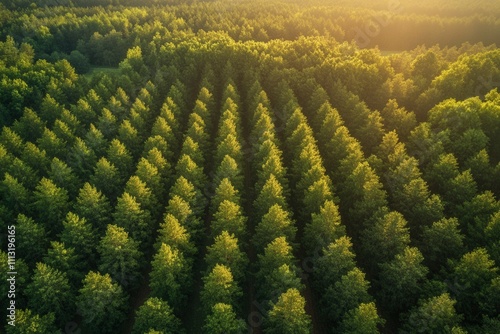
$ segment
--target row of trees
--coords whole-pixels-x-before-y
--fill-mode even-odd
[[[326,37],[304,38],[294,41],[236,42],[225,33],[176,34],[136,36],[138,45],[127,50],[116,73],[80,76],[67,61],[34,61],[33,48],[9,38],[0,45],[2,80],[8,88],[0,106],[10,110],[0,133],[0,226],[16,225],[18,240],[18,328],[6,327],[10,334],[34,326],[49,334],[70,324],[89,332],[114,332],[127,316],[134,317],[133,332],[180,332],[190,328],[188,312],[199,309],[202,318],[193,330],[213,333],[242,331],[248,314],[260,313],[264,333],[309,333],[312,327],[344,333],[395,331],[497,333],[498,325],[500,154],[496,145],[500,125],[499,94],[493,87],[500,68],[498,51],[471,44],[459,50],[432,48],[383,57],[378,50],[359,50],[354,44],[338,43]],[[154,26],[146,8],[117,11],[120,15],[137,15],[137,26]],[[146,296],[137,310],[129,308],[137,296]],[[74,10],[97,15],[102,8],[82,8]],[[7,266],[6,253],[1,252],[2,266]],[[56,18],[64,9],[53,8]]]

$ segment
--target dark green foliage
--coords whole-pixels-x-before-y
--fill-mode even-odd
[[[83,187],[79,191],[78,196],[74,205],[74,212],[82,218],[85,218],[91,225],[95,229],[101,232],[105,230],[106,226],[111,220],[111,207],[106,197],[95,187],[88,183],[85,183]]]
[[[233,278],[230,268],[223,265],[217,264],[203,279],[203,286],[200,297],[203,307],[207,313],[218,303],[222,303],[232,305],[236,305],[236,299],[241,296],[241,292]]]
[[[40,315],[54,313],[59,323],[64,323],[71,317],[74,310],[74,300],[68,279],[66,274],[42,263],[38,263],[34,272],[31,283],[26,287],[26,292],[29,297],[29,308]]]
[[[245,230],[245,223],[247,219],[242,213],[241,207],[237,204],[227,200],[223,200],[225,201],[221,202],[214,216],[211,226],[211,235],[214,237],[218,235],[223,231],[226,231],[233,234],[238,238],[243,237]]]
[[[242,333],[245,329],[245,324],[243,320],[238,318],[231,305],[226,304],[222,303],[218,303],[213,306],[210,315],[208,315],[205,321],[204,327],[204,333],[211,334],[235,334]]]
[[[266,245],[278,237],[283,236],[292,243],[295,238],[296,228],[287,211],[286,211],[279,205],[275,203],[263,217],[256,227],[254,237],[254,243],[258,250],[263,250]]]
[[[66,273],[73,287],[80,286],[81,281],[85,275],[83,273],[86,266],[83,259],[78,256],[74,248],[71,248],[60,242],[52,241],[51,245],[43,259],[43,263],[61,272]]]
[[[373,334],[378,333],[378,326],[382,325],[384,324],[384,320],[380,318],[377,313],[377,309],[374,303],[361,303],[358,307],[351,310],[345,315],[340,325],[340,332],[347,334]]]
[[[380,283],[380,300],[393,312],[397,312],[406,311],[416,300],[420,294],[422,289],[422,285],[425,281],[428,270],[422,263],[423,257],[417,248],[406,247],[402,253],[398,254],[389,262],[381,264]]]
[[[344,275],[355,267],[354,256],[352,249],[352,244],[349,238],[344,236],[331,243],[323,249],[323,254],[316,262],[315,267],[317,283],[320,291],[322,291],[328,287],[331,282],[336,282]]]
[[[377,264],[386,263],[392,260],[394,256],[401,253],[410,244],[410,236],[406,221],[400,213],[396,212],[391,212],[376,220],[374,225],[367,228],[363,237],[364,256]]]
[[[134,325],[132,333],[142,334],[143,333],[149,333],[154,330],[166,334],[183,333],[179,319],[174,315],[172,310],[168,303],[158,298],[148,298],[145,302],[137,311]]]
[[[305,300],[300,294],[298,290],[292,288],[282,294],[269,312],[266,328],[267,328],[266,333],[281,334],[289,333],[298,334],[306,334],[311,332],[311,323],[310,316],[305,311]]]
[[[94,168],[94,173],[90,179],[94,186],[102,192],[107,197],[113,200],[117,197],[121,187],[123,181],[116,166],[109,161],[103,157],[96,164]]]
[[[77,309],[82,316],[83,326],[87,329],[94,332],[110,332],[124,320],[127,298],[122,289],[118,284],[113,282],[111,278],[108,274],[104,275],[92,271],[88,273],[83,281],[83,287],[79,290],[79,294],[76,300]]]
[[[136,198],[126,192],[118,198],[113,216],[115,224],[125,229],[133,239],[140,243],[141,247],[143,247],[151,241],[151,233],[152,221],[149,211],[142,209],[141,205]]]
[[[449,3],[439,0],[385,4],[380,1],[278,1],[82,0],[38,1],[0,1],[0,229],[16,225],[17,327],[4,329],[9,333],[50,333],[71,330],[73,320],[84,333],[111,333],[131,330],[138,333],[182,332],[181,321],[186,332],[237,333],[252,329],[258,310],[264,333],[305,333],[327,331],[337,333],[419,332],[460,334],[499,333],[500,195],[500,76],[499,27],[500,5],[490,0],[477,6],[468,1]],[[134,326],[124,315],[138,316]],[[248,326],[240,319],[249,313]]]
[[[49,239],[47,238],[47,234],[43,226],[23,214],[19,214],[16,221],[16,232],[18,235],[17,244],[19,256],[27,260],[31,266],[40,261],[43,254],[48,247]]]
[[[492,292],[491,287],[498,284],[494,279],[498,280],[498,267],[496,267],[494,261],[490,259],[488,252],[484,248],[479,248],[471,252],[465,254],[455,265],[452,277],[456,283],[457,291],[456,297],[457,303],[457,310],[460,314],[464,314],[466,317],[465,319],[477,324],[480,319],[480,314],[488,314],[489,299],[487,301],[488,294]]]
[[[138,243],[129,237],[128,233],[122,228],[111,224],[107,226],[105,235],[100,241],[97,249],[100,256],[99,265],[98,265],[100,272],[110,275],[115,281],[120,283],[123,287],[127,288],[134,285],[140,275],[139,270],[141,266],[140,264],[141,254],[138,249],[139,247]]]
[[[451,298],[446,292],[445,294],[431,298],[421,303],[419,307],[414,309],[410,312],[404,325],[405,332],[410,333],[417,333],[423,331],[430,333],[439,333],[448,332],[453,333],[452,329],[456,328],[460,323],[461,317],[456,313],[455,308],[456,301]]]
[[[17,310],[15,326],[6,325],[6,333],[11,334],[26,333],[33,333],[40,332],[38,333],[56,334],[61,333],[58,327],[55,323],[55,317],[54,313],[50,313],[46,315],[40,315],[35,313],[28,309],[20,309],[22,310]]]
[[[152,263],[152,270],[150,274],[150,283],[152,296],[160,298],[164,300],[175,309],[184,305],[186,301],[186,291],[189,286],[190,278],[191,264],[185,259],[183,254],[178,249],[162,243],[154,257]]]
[[[49,179],[43,178],[36,187],[34,194],[34,206],[38,215],[39,220],[44,222],[45,227],[49,233],[59,233],[62,229],[62,222],[66,215],[69,209],[69,200],[67,191],[63,188],[57,186]]]
[[[29,190],[24,187],[17,179],[6,172],[5,177],[0,186],[1,191],[4,203],[12,210],[16,212],[20,212],[29,210],[29,205],[31,201],[31,196]]]
[[[357,307],[361,303],[367,303],[371,301],[371,297],[368,293],[369,283],[365,278],[365,275],[357,268],[355,268],[342,276],[340,280],[330,286],[323,297],[325,303],[325,307],[323,310],[325,313],[333,323],[338,323],[347,312]]]
[[[341,225],[341,220],[337,205],[332,201],[325,201],[319,212],[320,213],[312,213],[311,222],[305,226],[304,235],[304,240],[303,242],[309,253],[313,254],[326,247],[337,239],[345,235],[345,226]]]
[[[430,227],[424,228],[422,239],[422,246],[421,248],[425,259],[430,265],[431,269],[439,269],[439,267],[446,264],[447,259],[457,259],[463,252],[463,241],[464,237],[459,228],[459,224],[457,218],[452,218],[448,219],[443,219],[436,222]]]
[[[245,255],[240,249],[237,238],[225,231],[223,231],[220,235],[215,238],[213,244],[207,248],[207,253],[205,256],[205,262],[207,265],[207,271],[209,272],[218,264],[224,265],[230,269],[236,281],[241,281],[245,275],[245,270],[248,260]]]
[[[95,260],[95,246],[97,242],[97,236],[95,230],[85,218],[81,218],[77,215],[71,212],[69,212],[62,223],[63,227],[60,237],[61,242],[67,246],[75,249],[76,253],[81,259],[85,259],[86,263],[93,264]]]

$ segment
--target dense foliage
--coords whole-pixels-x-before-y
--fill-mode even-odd
[[[0,1],[0,265],[3,277],[8,273],[7,226],[16,226],[16,328],[1,321],[7,333],[333,333],[500,333],[500,72],[500,52],[493,43],[500,43],[500,8],[497,2],[448,1],[304,1],[50,0],[38,1]],[[6,310],[8,286],[2,283],[0,307]]]

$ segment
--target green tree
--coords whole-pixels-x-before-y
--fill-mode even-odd
[[[258,294],[259,297],[264,298],[269,301],[269,305],[265,305],[271,307],[273,302],[277,301],[279,296],[290,288],[294,288],[301,291],[304,287],[301,282],[299,270],[295,265],[291,264],[283,264],[278,267],[273,269],[265,278],[265,282],[263,286],[259,289]]]
[[[166,209],[166,213],[173,215],[177,219],[178,219],[180,224],[187,229],[187,230],[195,239],[200,232],[200,228],[201,222],[199,218],[195,216],[191,208],[190,204],[177,195],[169,200],[168,205]]]
[[[400,107],[395,99],[390,99],[382,110],[381,114],[383,121],[384,127],[386,131],[391,131],[395,130],[398,134],[403,140],[407,138],[410,134],[417,124],[416,117],[414,113],[410,111],[407,111],[404,107]]]
[[[114,202],[119,194],[123,184],[123,179],[119,173],[118,169],[110,162],[103,156],[96,164],[94,168],[94,174],[90,178],[91,183],[99,190],[109,199]]]
[[[352,244],[350,238],[343,236],[327,246],[322,250],[323,254],[317,259],[314,270],[315,270],[315,275],[318,286],[318,291],[323,291],[333,282],[339,281],[343,275],[355,268],[356,265],[354,259],[355,255],[352,251]]]
[[[477,193],[477,185],[471,174],[470,170],[466,170],[458,175],[450,181],[447,187],[443,196],[448,205],[450,211],[452,212],[458,209],[464,202],[472,200]]]
[[[303,243],[310,254],[312,254],[326,247],[337,239],[346,235],[345,227],[341,223],[341,218],[338,210],[338,206],[333,201],[329,200],[325,201],[319,212],[311,214],[311,221],[306,224],[304,231]]]
[[[151,231],[152,221],[149,211],[142,209],[137,199],[126,192],[118,198],[113,216],[115,224],[125,229],[133,239],[137,241],[142,247],[146,247],[151,240],[152,235]]]
[[[164,218],[163,222],[160,223],[160,227],[158,231],[157,243],[155,245],[155,249],[158,249],[161,245],[163,243],[180,250],[183,253],[190,256],[196,254],[196,248],[192,241],[191,242],[191,237],[186,228],[181,225],[179,221],[173,214],[167,213]]]
[[[266,332],[274,334],[308,334],[311,332],[312,328],[310,316],[305,311],[305,301],[297,289],[291,288],[282,294],[269,312],[266,327],[267,328]]]
[[[124,320],[127,298],[120,285],[114,283],[108,274],[104,275],[90,271],[83,280],[83,286],[79,291],[76,301],[77,308],[82,317],[83,326],[88,330],[92,332],[111,332]]]
[[[204,211],[206,202],[207,202],[204,196],[199,189],[196,189],[194,185],[184,177],[180,176],[175,182],[169,192],[170,197],[178,196],[185,201],[189,203],[192,208],[195,215],[201,215]]]
[[[80,185],[80,181],[73,171],[74,170],[63,161],[55,157],[52,160],[50,164],[50,168],[48,172],[48,176],[53,182],[56,186],[63,188],[68,190],[68,194],[73,198],[75,196]]]
[[[235,235],[236,238],[240,239],[244,236],[246,227],[246,218],[243,214],[240,205],[235,203],[225,200],[219,205],[219,207],[213,218],[214,218],[211,224],[211,236],[214,237],[221,234],[223,230]]]
[[[74,206],[74,211],[77,215],[91,223],[93,228],[97,229],[100,232],[104,232],[106,227],[111,222],[111,207],[107,198],[94,186],[87,182],[83,186],[80,190]]]
[[[0,136],[0,143],[11,153],[15,155],[20,155],[22,151],[24,144],[23,140],[20,135],[11,129],[10,127],[4,126],[2,129]]]
[[[154,164],[150,162],[145,158],[141,158],[138,163],[137,166],[136,174],[141,181],[145,183],[148,188],[151,189],[152,194],[154,198],[159,199],[163,198],[165,192],[163,188],[162,184],[167,181],[160,172],[160,171]],[[165,169],[167,166],[164,166]]]
[[[170,114],[166,116],[169,117],[169,120],[163,117],[159,116],[153,124],[151,132],[151,136],[155,136],[159,135],[172,147],[177,147],[178,143],[177,144],[177,139],[174,132],[170,124],[174,121],[173,117],[174,116]],[[176,124],[175,130],[178,131],[178,125]],[[162,112],[164,112],[163,110],[162,108]]]
[[[55,317],[54,313],[50,313],[45,315],[41,315],[34,313],[28,309],[21,309],[16,311],[16,319],[15,326],[6,325],[5,330],[7,334],[33,334],[37,333],[58,334],[62,332],[57,329],[55,322]]]
[[[23,184],[18,181],[18,179],[6,172],[4,175],[4,179],[0,185],[0,188],[2,196],[2,202],[9,208],[14,212],[23,212],[30,211],[29,205],[31,202],[31,195],[29,190],[25,188]]]
[[[166,244],[162,244],[152,260],[152,270],[150,274],[150,284],[152,296],[160,298],[164,300],[175,309],[182,307],[186,301],[186,293],[191,284],[191,264],[185,259],[183,254],[178,250]]]
[[[72,315],[74,311],[74,297],[66,274],[43,263],[37,263],[31,282],[26,289],[26,293],[29,297],[29,307],[37,313],[43,315],[53,312],[58,320],[58,323],[63,324],[70,319],[67,317]]]
[[[35,198],[34,206],[37,211],[39,220],[45,222],[45,228],[51,233],[55,234],[61,231],[62,222],[69,209],[69,200],[67,191],[63,188],[58,187],[49,179],[43,178],[36,187],[34,194],[34,200]]]
[[[159,150],[164,157],[168,160],[172,159],[173,154],[168,142],[167,144],[167,142],[161,136],[157,135],[156,136],[152,136],[148,138],[147,139],[144,143],[143,148],[143,152],[148,152],[152,149],[155,148]]]
[[[49,241],[45,229],[42,225],[37,223],[32,219],[22,214],[18,214],[16,222],[16,231],[17,237],[16,243],[18,255],[21,258],[26,259],[31,266],[41,259],[42,255],[46,251]]]
[[[228,155],[225,155],[219,166],[217,168],[214,178],[214,184],[219,185],[223,178],[228,178],[231,182],[235,189],[241,192],[243,188],[243,181],[240,167],[237,163],[235,159]]]
[[[395,313],[408,310],[416,301],[422,290],[422,285],[425,281],[428,270],[422,263],[424,258],[417,248],[406,247],[402,253],[396,255],[394,259],[389,262],[380,265],[381,270],[380,275],[380,292],[379,290],[380,301],[388,305],[390,311]]]
[[[219,207],[222,202],[226,200],[235,203],[240,203],[240,196],[238,191],[233,186],[231,182],[228,178],[223,178],[220,182],[215,190],[215,192],[211,199],[211,212],[214,213]]]
[[[154,218],[158,213],[158,200],[153,194],[150,188],[147,187],[146,183],[141,180],[138,176],[132,175],[126,183],[124,191],[136,199],[136,201],[140,204],[141,208],[150,212]]]
[[[112,279],[119,283],[126,288],[135,284],[140,274],[139,273],[141,254],[138,249],[138,243],[129,237],[128,233],[122,228],[115,225],[109,224],[106,229],[106,233],[99,243],[97,250],[100,256],[99,267],[100,272],[110,275]]]
[[[269,178],[265,182],[256,199],[254,202],[255,214],[255,218],[260,219],[268,212],[273,205],[279,205],[283,208],[286,208],[286,199],[284,195],[284,191],[282,186],[274,174],[270,174]]]
[[[46,156],[46,152],[40,149],[34,144],[28,141],[24,146],[21,156],[21,159],[31,167],[37,170],[42,174],[46,172],[49,164],[49,160]]]
[[[422,235],[422,245],[421,249],[425,259],[431,269],[436,270],[445,265],[448,258],[449,259],[455,259],[461,256],[464,250],[463,245],[463,241],[464,237],[461,232],[459,226],[459,221],[455,218],[444,218],[434,223],[429,227],[424,227]]]
[[[203,189],[206,181],[206,177],[203,172],[203,168],[199,166],[192,160],[190,156],[186,155],[182,155],[179,159],[176,166],[176,175],[183,176],[188,180],[196,187],[199,189]]]
[[[392,211],[381,217],[376,220],[375,224],[367,228],[363,234],[363,242],[364,256],[375,264],[387,263],[393,259],[395,255],[400,254],[410,244],[410,236],[406,221],[402,215],[396,211]]]
[[[120,142],[124,144],[133,157],[137,157],[139,155],[142,141],[140,138],[138,131],[130,122],[130,121],[126,119],[122,122],[118,128],[118,134],[117,138]]]
[[[54,134],[69,146],[73,146],[77,137],[74,131],[67,123],[60,119],[56,119],[56,120],[51,130],[52,130]]]
[[[170,334],[183,333],[180,320],[175,316],[172,309],[168,303],[158,298],[153,297],[146,300],[142,306],[137,310],[134,325],[132,331],[133,334],[137,334],[150,333],[154,330],[166,334]]]
[[[56,241],[52,241],[46,255],[43,257],[43,263],[61,272],[66,273],[72,287],[78,287],[84,276],[84,259],[81,259],[76,253],[75,249],[68,247],[63,243]]]
[[[354,309],[361,303],[367,303],[371,301],[371,297],[368,293],[369,283],[365,278],[365,274],[357,268],[354,268],[346,274],[342,276],[340,280],[334,283],[326,290],[322,300],[324,304],[324,309],[325,313],[333,323],[339,323],[346,313],[352,309]]]
[[[97,128],[96,128],[94,124],[90,124],[89,130],[85,136],[85,144],[90,150],[94,151],[95,155],[99,157],[103,156],[106,152],[106,148],[109,146],[109,142],[104,137],[103,133]]]
[[[78,256],[89,264],[94,264],[95,258],[95,251],[97,240],[97,236],[93,228],[85,218],[81,218],[77,215],[71,212],[69,212],[63,222],[63,229],[60,235],[60,240],[67,246],[75,249]]]
[[[189,136],[187,136],[184,140],[180,152],[181,156],[184,155],[189,155],[197,165],[203,165],[205,161],[205,159],[203,153],[200,149],[200,144]]]
[[[158,148],[154,147],[147,151],[144,156],[150,164],[156,168],[161,178],[161,182],[165,183],[170,182],[171,172],[171,166],[167,160]],[[143,167],[141,161],[143,160],[140,160],[137,166],[137,170],[136,174],[149,185],[151,183],[150,187],[154,187],[153,185],[157,177],[153,174],[151,177],[151,181],[147,181],[150,180],[144,174],[148,172],[149,167]],[[157,193],[163,194],[162,190]]]
[[[88,100],[82,97],[78,100],[76,104],[71,107],[71,113],[77,118],[86,126],[87,126],[91,123],[97,121],[97,115],[95,111],[92,107]]]
[[[43,122],[36,112],[29,108],[25,108],[22,116],[17,120],[13,123],[12,129],[22,137],[26,141],[34,142],[42,136],[45,126],[45,122]]]
[[[205,262],[207,265],[207,271],[210,272],[218,263],[227,267],[232,271],[235,280],[241,282],[245,275],[246,267],[248,260],[244,252],[241,251],[238,245],[238,240],[234,235],[230,234],[226,231],[223,231],[220,235],[215,238],[213,245],[207,247],[207,252],[205,256]]]
[[[221,163],[225,156],[227,155],[231,157],[235,160],[237,164],[241,165],[242,158],[241,145],[238,140],[233,134],[229,134],[223,141],[219,143],[216,150],[215,161],[217,163]]]
[[[455,282],[457,306],[458,313],[464,315],[466,321],[478,323],[483,310],[481,304],[486,302],[487,294],[493,279],[498,278],[498,267],[495,266],[495,262],[491,259],[485,248],[478,248],[464,255],[454,267],[452,278]]]
[[[244,333],[246,326],[243,320],[238,318],[231,305],[222,303],[218,303],[212,306],[211,313],[206,317],[205,322],[203,329],[203,332],[207,334],[233,334]]]
[[[485,230],[485,234],[487,242],[488,252],[490,254],[497,264],[500,263],[500,211],[493,215],[492,214],[490,221],[487,226]]]
[[[272,271],[284,265],[290,265],[293,263],[293,259],[292,248],[287,241],[285,237],[282,236],[275,239],[266,246],[263,254],[258,255],[259,270],[257,274],[257,278],[262,282],[265,282],[267,277],[269,276]]]
[[[455,307],[456,301],[452,299],[448,293],[445,293],[428,299],[422,302],[419,306],[412,309],[409,313],[403,327],[406,333],[420,333],[424,331],[427,333],[444,333],[442,332],[452,333],[452,329],[460,324],[461,318],[455,311]]]
[[[107,158],[111,164],[113,164],[117,169],[119,174],[122,179],[126,179],[132,172],[133,164],[133,160],[132,156],[129,151],[124,144],[117,139],[113,139],[111,142],[109,147],[107,151]]]
[[[96,124],[97,128],[102,132],[106,139],[110,140],[115,137],[118,129],[117,118],[108,108],[103,108]]]
[[[222,303],[232,305],[236,305],[236,299],[240,297],[242,293],[240,289],[234,280],[230,269],[222,264],[217,264],[208,275],[203,278],[203,287],[201,293],[201,302],[206,313],[208,313],[215,304]]]
[[[339,327],[339,332],[345,334],[375,334],[379,333],[378,326],[384,324],[384,320],[379,317],[375,304],[376,303],[370,302],[372,303],[362,303],[355,308],[349,311],[343,318],[341,323]]]
[[[29,190],[33,190],[36,184],[37,185],[40,180],[37,170],[30,167],[20,159],[16,157],[11,162],[7,167],[6,171],[20,183]]]
[[[468,237],[467,240],[467,244],[473,247],[479,247],[486,244],[485,235],[484,233],[486,228],[490,221],[490,218],[500,210],[500,203],[492,192],[488,191],[477,195],[469,201],[463,203],[457,211],[457,215],[460,219],[461,226],[464,227],[465,233]]]
[[[265,246],[278,237],[283,236],[291,242],[294,240],[297,229],[287,211],[283,209],[280,205],[274,204],[262,218],[256,227],[253,242],[257,249],[259,251],[263,250]]]

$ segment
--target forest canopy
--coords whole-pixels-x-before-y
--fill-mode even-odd
[[[496,1],[350,1],[310,0],[302,1],[52,0],[36,1],[0,1],[0,265],[4,282],[15,273],[15,285],[1,283],[1,309],[15,305],[12,318],[3,315],[0,325],[8,333],[428,333],[500,333],[500,50],[500,4]]]

